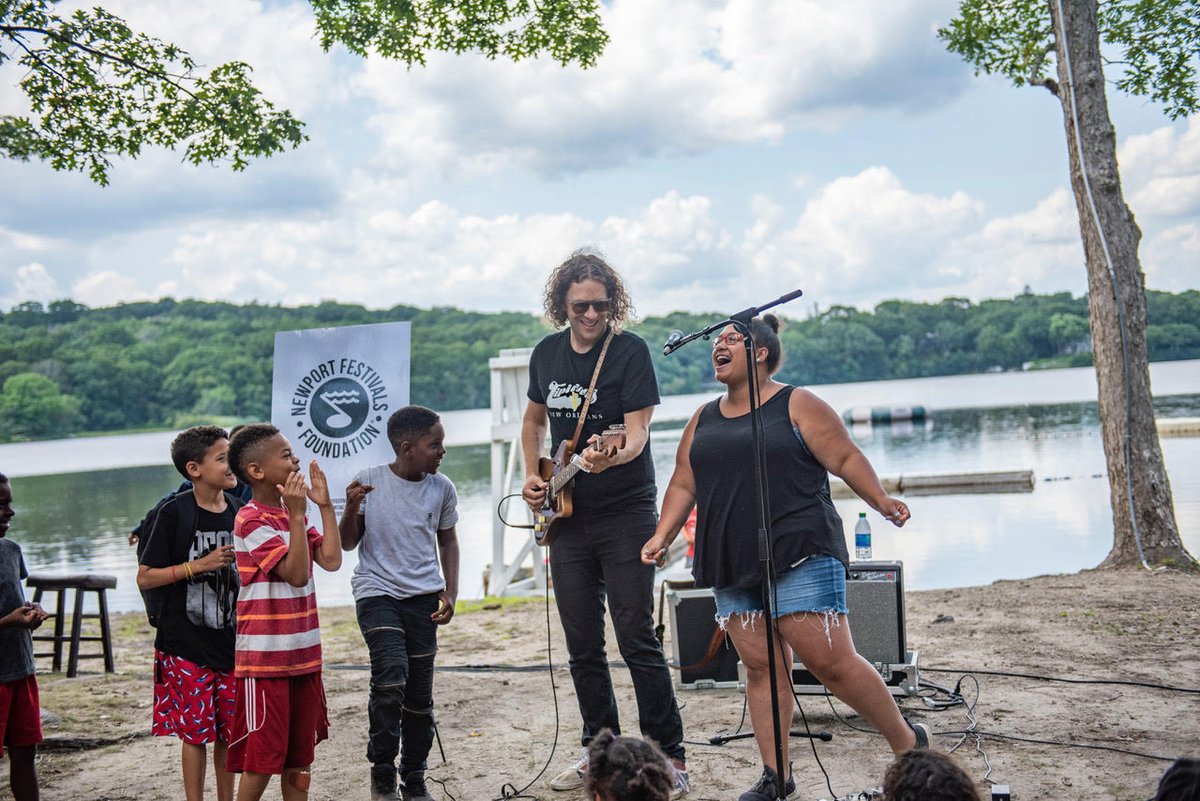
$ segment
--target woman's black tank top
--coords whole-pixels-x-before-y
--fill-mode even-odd
[[[717,399],[702,407],[688,455],[695,479],[698,508],[693,573],[697,587],[751,587],[760,584],[757,541],[758,521],[750,414],[728,419],[721,413]],[[828,472],[812,454],[789,417],[789,399],[794,387],[786,386],[762,405],[767,471],[768,500],[775,567],[778,573],[812,555],[831,555],[846,565],[849,559],[842,524],[830,497]]]

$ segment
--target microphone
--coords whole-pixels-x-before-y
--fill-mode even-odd
[[[669,355],[685,336],[684,332],[677,329],[671,331],[663,347],[663,355]]]

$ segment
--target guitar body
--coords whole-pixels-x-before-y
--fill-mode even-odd
[[[542,508],[535,516],[534,538],[538,545],[549,546],[557,535],[556,530],[560,521],[571,516],[573,512],[572,494],[573,480],[566,483],[557,493],[552,493],[548,487],[546,501]],[[553,478],[560,473],[567,459],[563,459],[568,442],[564,441],[559,447],[553,460],[545,457],[539,459],[539,476],[549,484]]]
[[[548,484],[542,508],[535,513],[533,535],[538,545],[549,546],[557,536],[558,523],[571,516],[573,512],[572,493],[574,476],[580,469],[577,457],[568,452],[569,441],[563,441],[556,451],[553,459],[539,458],[538,475]],[[597,450],[610,450],[614,452],[625,445],[625,425],[611,425],[590,448]]]

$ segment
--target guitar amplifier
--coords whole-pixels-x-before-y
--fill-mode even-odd
[[[904,605],[903,564],[898,561],[851,561],[846,591],[849,623],[857,652],[876,668],[892,695],[913,695],[919,687],[918,672],[918,652],[906,650],[906,627]],[[826,693],[825,689],[798,659],[793,665],[793,684],[798,693]]]
[[[904,605],[903,566],[901,562],[851,562],[847,588],[848,617],[857,651],[877,669],[893,695],[912,694],[918,689],[917,653],[906,649]],[[671,589],[666,595],[671,607],[670,621],[675,665],[688,667],[702,660],[716,631],[715,602],[710,589]],[[706,666],[675,672],[677,688],[696,689],[745,686],[738,655],[727,639],[716,658]],[[796,692],[824,693],[824,687],[797,660],[792,671]]]

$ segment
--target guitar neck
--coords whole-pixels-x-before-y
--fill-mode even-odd
[[[575,475],[579,472],[580,468],[573,459],[570,463],[561,469],[559,473],[552,478],[549,483],[549,487],[551,494],[557,494],[569,482],[573,479]]]

